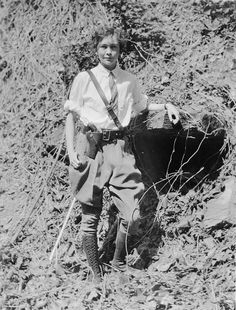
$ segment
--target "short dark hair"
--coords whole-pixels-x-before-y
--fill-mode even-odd
[[[122,31],[122,29],[109,26],[100,26],[95,30],[94,37],[94,41],[96,49],[98,45],[105,37],[112,35],[111,36],[115,35],[117,36],[120,48],[120,50],[124,48],[126,40],[125,39],[124,31]]]

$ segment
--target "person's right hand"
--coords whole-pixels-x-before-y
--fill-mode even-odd
[[[70,165],[71,165],[76,169],[77,169],[81,166],[82,162],[79,160],[77,152],[74,151],[70,153],[69,156]]]

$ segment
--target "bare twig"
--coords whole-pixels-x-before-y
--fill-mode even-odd
[[[47,183],[51,177],[57,161],[61,152],[65,136],[65,132],[64,130],[58,151],[56,157],[52,166],[44,183],[44,185],[42,181],[41,184],[43,184],[30,208],[29,209],[27,216],[24,219],[23,223],[21,223],[22,219],[22,217],[19,221],[15,226],[18,228],[10,240],[10,243],[14,243],[19,234],[27,223],[38,202],[44,190]]]

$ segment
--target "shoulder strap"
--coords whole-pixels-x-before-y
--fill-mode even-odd
[[[112,118],[115,124],[120,130],[124,128],[123,127],[120,122],[117,116],[114,112],[105,95],[102,89],[95,76],[91,70],[87,70],[88,74],[89,74],[92,81],[93,81],[94,85],[103,101],[111,118]]]

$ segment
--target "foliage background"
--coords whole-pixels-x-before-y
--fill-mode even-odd
[[[236,54],[235,39],[236,21],[234,1],[182,0],[177,1],[111,0],[92,1],[72,0],[68,1],[58,0],[0,0],[1,40],[0,62],[1,130],[2,143],[1,160],[1,263],[1,293],[0,302],[2,309],[136,309],[234,309],[233,297],[234,285],[233,264],[235,245],[235,226],[207,231],[201,221],[205,203],[220,190],[222,182],[230,176],[235,176],[235,146]],[[92,66],[97,62],[90,41],[95,27],[100,24],[113,22],[127,32],[127,49],[122,54],[120,65],[138,76],[144,90],[154,103],[172,102],[191,116],[193,124],[201,130],[206,128],[201,117],[207,112],[212,113],[227,130],[226,142],[229,152],[218,180],[212,184],[205,184],[198,192],[183,196],[177,193],[165,203],[161,200],[156,210],[163,222],[148,228],[141,250],[148,251],[148,255],[153,257],[149,268],[130,280],[117,276],[108,276],[101,293],[91,293],[91,286],[75,272],[76,266],[81,272],[87,267],[79,246],[78,224],[80,215],[79,207],[75,209],[60,244],[55,265],[49,263],[48,258],[56,239],[71,199],[65,163],[47,155],[46,145],[63,143],[63,126],[65,117],[63,107],[72,80],[77,72]],[[99,240],[103,241],[107,226],[105,219],[99,231]],[[152,203],[156,206],[159,199],[155,197],[146,201],[147,209]],[[106,220],[106,207],[103,215]]]

